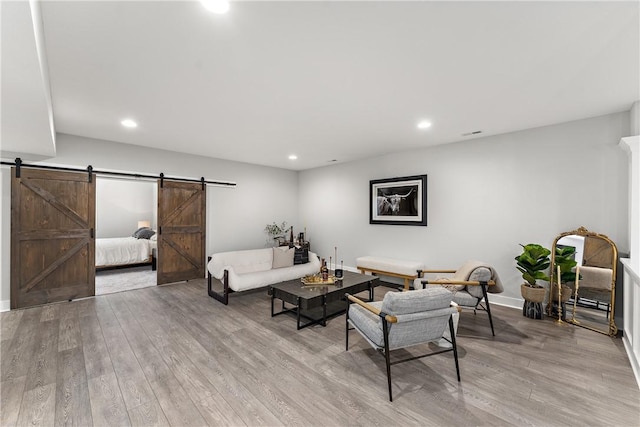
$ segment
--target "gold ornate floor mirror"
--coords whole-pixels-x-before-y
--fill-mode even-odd
[[[547,314],[558,318],[562,317],[566,322],[601,333],[612,336],[616,335],[618,330],[614,319],[615,306],[616,269],[618,253],[615,243],[605,235],[589,231],[584,226],[578,229],[560,234],[554,241],[551,251],[550,291],[547,306]]]

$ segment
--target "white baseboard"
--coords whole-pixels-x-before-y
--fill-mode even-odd
[[[517,309],[522,309],[524,302],[523,298],[516,298],[503,296],[499,294],[495,294],[489,293],[488,296],[491,304],[499,305]]]
[[[628,336],[624,333],[622,340],[630,363],[638,386],[640,389],[640,364],[638,360],[631,344],[629,341]]]
[[[10,300],[0,300],[0,312],[10,311]]]

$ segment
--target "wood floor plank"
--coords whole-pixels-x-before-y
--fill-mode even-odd
[[[59,424],[80,422],[84,425],[281,425],[340,425],[457,426],[480,425],[525,426],[640,425],[640,393],[621,340],[570,326],[557,326],[552,319],[534,320],[522,316],[521,311],[492,305],[496,335],[492,337],[486,314],[462,311],[458,337],[462,382],[457,382],[451,353],[392,366],[393,403],[388,402],[384,358],[352,331],[348,352],[344,348],[344,315],[331,319],[326,327],[316,326],[297,331],[293,316],[270,317],[270,301],[265,289],[233,294],[227,307],[206,296],[206,280],[150,288],[59,304],[60,309],[21,310],[4,329],[12,338],[2,341],[2,425]],[[73,347],[54,356],[48,349],[56,342],[47,338],[47,330],[69,318],[69,331],[57,335]],[[57,364],[53,410],[51,394],[46,394],[50,373],[31,374],[46,358]],[[392,353],[393,360],[430,350],[431,345]],[[87,414],[76,415],[83,382]],[[376,289],[377,300],[391,289]],[[73,378],[71,366],[81,373]],[[79,334],[73,333],[75,317]],[[8,313],[0,313],[1,324]]]
[[[88,379],[108,375],[114,372],[109,352],[106,345],[98,317],[95,311],[83,312],[84,316],[79,316],[81,338],[83,346],[83,352],[85,359],[85,367]]]
[[[82,318],[86,316],[95,316],[96,310],[96,306],[100,300],[95,298],[86,298],[79,300],[73,302],[77,305],[78,314],[78,318]]]
[[[59,324],[59,320],[53,320],[49,321],[41,322],[36,333],[34,351],[31,359],[32,363],[28,371],[25,392],[38,387],[43,387],[49,384],[55,384],[57,375],[58,340]]]
[[[17,328],[21,320],[23,314],[26,310],[13,310],[8,312],[2,313],[0,325],[0,342],[4,342],[12,339]]]
[[[155,346],[149,339],[140,326],[137,320],[131,313],[121,295],[115,294],[109,296],[108,300],[139,363],[166,417],[172,425],[199,426],[206,424],[200,413],[162,358]]]
[[[255,367],[258,376],[266,376],[271,378],[262,379],[267,383],[273,384],[284,383],[294,377],[294,381],[285,386],[291,396],[290,390],[314,390],[314,402],[319,407],[326,408],[323,421],[332,425],[331,416],[339,417],[341,424],[348,423],[350,419],[360,417],[368,419],[367,425],[380,423],[393,424],[403,423],[405,417],[403,413],[389,418],[375,411],[375,405],[368,405],[368,393],[354,393],[351,385],[347,386],[342,390],[336,386],[336,381],[326,387],[322,379],[326,377],[327,371],[318,372],[319,375],[303,375],[291,376],[290,372],[306,372],[309,368],[313,371],[316,366],[322,366],[326,361],[327,355],[336,354],[335,350],[324,351],[329,347],[335,347],[335,342],[327,342],[325,349],[321,351],[290,358],[289,362],[281,366],[282,372],[273,374],[274,365],[262,366],[263,362],[244,360]],[[236,343],[228,347],[243,349],[249,347],[256,349],[249,353],[256,357],[268,353],[267,348],[283,349],[285,353],[298,353],[297,344],[291,345],[284,342],[278,342],[278,337],[271,334],[265,339],[271,342],[266,348],[256,346],[259,332],[266,329],[255,321],[255,310],[242,322],[235,321],[240,324],[247,326],[240,331],[229,336],[226,340],[232,342],[236,336],[248,336],[247,343]],[[341,411],[335,408],[321,397],[326,389],[330,389],[326,396],[331,396],[332,402],[339,398],[342,406],[346,406],[348,410]],[[296,332],[313,335],[317,332],[312,328],[301,331],[295,331],[295,323],[284,324],[290,332],[289,336]],[[180,295],[186,289],[182,287],[173,289],[169,301],[175,299],[179,301]],[[284,353],[279,353],[269,359],[281,361]],[[305,393],[294,393],[296,397],[300,396],[303,400],[309,396]],[[241,352],[232,359],[242,358],[243,352]],[[208,327],[212,330],[216,330],[214,323]],[[263,312],[268,312],[269,308],[265,304]],[[317,377],[321,381],[314,381]]]
[[[22,405],[19,418],[17,425],[22,426],[51,426],[55,425],[53,415],[56,410],[56,384],[52,383],[42,386],[38,386],[24,393]]]
[[[80,347],[76,347],[65,351],[59,352],[58,357],[57,382],[55,397],[55,425],[75,425],[79,426],[92,425],[91,404],[90,404],[88,387],[84,362],[84,356]]]
[[[32,360],[33,349],[35,345],[35,338],[39,325],[39,321],[41,313],[41,307],[24,309],[14,333],[12,339],[3,341],[0,350],[0,380],[5,381],[25,376],[31,364]],[[3,318],[5,313],[1,313]]]
[[[42,307],[42,311],[40,319],[41,322],[45,322],[59,319],[60,313],[59,313],[61,305],[59,304],[50,304]]]
[[[107,301],[108,296],[100,297],[96,307],[96,311],[99,321],[104,339],[124,400],[128,410],[132,409],[138,406],[155,402],[156,398],[135,356],[117,319],[113,313]]]
[[[131,426],[127,409],[122,396],[115,373],[111,373],[98,376],[88,379],[88,386],[89,394],[91,405],[91,412],[94,426]]]
[[[147,349],[158,346],[158,339],[152,344],[147,338],[141,325],[153,324],[152,317],[144,310],[139,307],[135,307],[135,314],[130,310],[126,300],[132,299],[116,297],[110,300],[113,309],[120,321],[128,326],[125,331],[130,342],[135,342],[134,351],[139,359],[145,360],[151,364],[166,363],[171,368],[171,372],[179,382],[204,419],[207,425],[222,425],[239,426],[244,424],[240,417],[232,410],[216,390],[206,380],[202,380],[202,375],[187,358],[177,356],[173,353],[167,354],[162,362],[157,361],[157,352],[150,356]],[[157,338],[158,334],[148,334]]]
[[[26,377],[13,378],[2,382],[0,382],[0,426],[12,426],[17,425],[18,418],[22,402]]]
[[[222,413],[225,418],[238,416],[246,425],[277,425],[281,423],[277,417],[261,402],[254,396],[248,387],[220,363],[220,358],[206,350],[194,336],[193,341],[183,348],[174,338],[167,337],[169,346],[174,344],[173,350],[182,358],[190,360],[203,377],[223,396],[224,400],[229,407],[235,414]],[[207,331],[203,329],[185,315],[181,320],[180,324],[187,324],[193,328],[189,332],[181,327],[173,336],[187,334],[206,335]],[[142,322],[147,328],[157,328],[147,332],[155,336],[162,336],[157,327],[169,329],[169,325],[164,325],[160,322],[148,322]],[[143,303],[160,312],[172,309],[165,300],[164,303],[156,302],[152,305],[138,299],[138,303]],[[224,347],[223,343],[211,336],[201,338],[216,348]],[[171,358],[167,361],[173,362],[176,358]]]
[[[60,316],[58,343],[58,351],[61,352],[72,349],[77,348],[81,346],[81,341],[79,325],[78,308],[78,303],[72,303],[65,307]]]
[[[132,426],[137,427],[165,427],[170,425],[163,412],[158,402],[154,401],[146,404],[141,405],[128,411]]]

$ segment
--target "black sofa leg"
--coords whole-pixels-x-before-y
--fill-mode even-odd
[[[223,293],[219,293],[214,291],[212,287],[212,277],[210,272],[207,272],[208,288],[208,295],[213,298],[227,306],[228,304],[228,297],[229,293],[228,280],[228,270],[224,270],[223,283],[224,288]]]

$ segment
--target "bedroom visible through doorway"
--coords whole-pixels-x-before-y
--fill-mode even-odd
[[[153,181],[123,179],[98,176],[96,180],[96,261],[95,294],[99,295],[157,285],[155,257],[157,252],[157,184]]]

